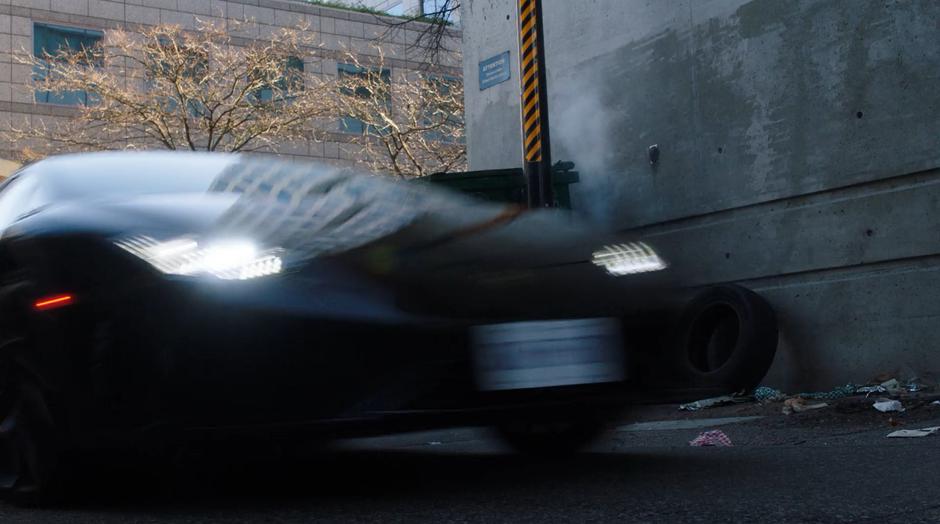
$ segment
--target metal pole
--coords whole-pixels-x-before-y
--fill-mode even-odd
[[[542,36],[541,0],[519,0],[520,65],[524,168],[527,185],[528,205],[533,208],[555,206],[552,183],[548,109],[543,34]]]

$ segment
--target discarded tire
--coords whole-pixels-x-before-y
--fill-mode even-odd
[[[737,285],[721,285],[707,288],[688,303],[679,320],[676,332],[676,363],[683,380],[696,387],[724,388],[730,391],[751,390],[759,384],[771,366],[776,350],[778,333],[775,315],[769,304],[756,293]]]

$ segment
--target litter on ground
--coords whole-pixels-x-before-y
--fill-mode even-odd
[[[897,379],[893,378],[877,384],[864,385],[846,384],[828,391],[799,393],[792,396],[772,387],[766,386],[757,387],[748,395],[741,393],[703,399],[679,405],[679,410],[693,411],[731,404],[753,401],[761,403],[784,401],[783,413],[788,414],[827,407],[828,403],[822,402],[808,405],[807,400],[821,400],[832,401],[856,395],[864,395],[868,397],[872,395],[905,396],[910,393],[917,393],[932,389],[931,385],[926,384],[915,378],[902,385]],[[881,398],[873,406],[883,412],[906,411],[899,401]],[[931,402],[932,405],[940,405],[940,400]]]
[[[892,378],[892,379],[885,381],[880,384],[889,394],[897,394],[901,392],[902,388],[898,380]]]
[[[730,439],[725,433],[720,430],[711,430],[702,433],[696,438],[689,442],[689,445],[695,447],[708,447],[712,446],[719,447],[731,447],[733,445]]]
[[[742,402],[750,400],[746,397],[731,395],[724,395],[724,396],[709,398],[700,400],[693,402],[680,405],[679,410],[694,411],[706,408],[723,405]]]
[[[894,400],[883,400],[874,403],[873,406],[875,409],[881,412],[901,412],[906,411],[900,401]]]
[[[818,400],[835,400],[856,394],[857,386],[852,384],[846,384],[846,385],[834,388],[833,390],[821,392],[801,393],[797,396],[807,399]]]
[[[874,393],[881,394],[887,393],[887,389],[881,385],[875,385],[873,386],[862,386],[856,389],[856,394],[866,394],[866,397]]]
[[[936,426],[934,427],[930,427],[912,430],[904,429],[906,430],[898,430],[888,434],[887,438],[900,438],[923,437],[933,435],[940,431],[940,426]]]
[[[785,400],[782,412],[787,415],[816,409],[820,409],[828,406],[828,403],[823,403],[807,404],[805,399],[796,397]]]
[[[760,386],[754,390],[753,395],[758,402],[772,402],[785,400],[788,397],[783,392],[774,388],[766,386]]]

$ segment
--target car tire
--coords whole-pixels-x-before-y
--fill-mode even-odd
[[[675,359],[683,381],[694,387],[711,388],[720,388],[729,392],[750,391],[760,384],[773,362],[778,342],[778,332],[775,314],[770,305],[756,293],[738,285],[720,285],[707,288],[691,300],[682,313],[676,328]]]
[[[38,386],[18,376],[12,405],[0,423],[0,444],[3,448],[5,470],[1,473],[5,481],[4,490],[5,497],[16,504],[26,506],[45,505],[54,502],[63,491],[67,471],[66,462],[57,441],[54,429],[48,419]]]
[[[28,281],[18,279],[0,288],[0,381],[0,466],[0,493],[8,500],[18,505],[29,506],[44,505],[52,502],[61,494],[67,469],[61,444],[47,402],[48,397],[41,385],[20,362],[21,356],[31,349],[26,334],[28,321],[24,316],[24,296],[29,288]]]
[[[528,455],[550,456],[571,454],[581,450],[597,438],[604,429],[604,424],[600,418],[577,417],[571,418],[521,420],[504,422],[496,426],[496,430],[501,439],[517,452]]]

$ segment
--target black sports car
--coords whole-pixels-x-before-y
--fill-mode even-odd
[[[572,449],[588,441],[626,402],[659,400],[666,390],[703,385],[723,392],[758,380],[768,368],[776,342],[772,311],[751,292],[731,286],[712,288],[695,299],[675,281],[680,274],[654,246],[601,234],[561,211],[533,211],[475,200],[418,182],[399,182],[338,167],[217,154],[151,153],[105,153],[56,157],[30,165],[7,179],[0,189],[0,431],[10,455],[7,479],[15,494],[40,493],[53,485],[68,455],[115,446],[178,443],[224,435],[259,435],[284,441],[360,435],[453,425],[494,424],[511,444],[528,451]]]

